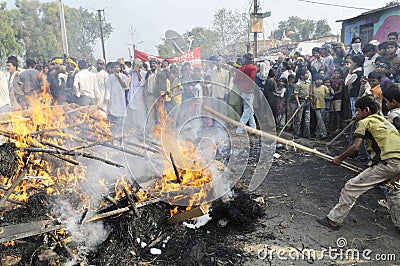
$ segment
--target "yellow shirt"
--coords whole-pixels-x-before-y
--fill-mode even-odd
[[[359,121],[358,127],[355,131],[354,136],[359,137],[366,139],[368,152],[370,153],[373,164],[387,159],[394,158],[400,158],[400,134],[394,126],[387,120],[383,117],[377,114],[373,114]]]
[[[315,107],[315,108],[319,109],[323,109],[326,108],[325,98],[325,94],[330,94],[329,88],[324,85],[319,86],[321,87],[314,87]]]

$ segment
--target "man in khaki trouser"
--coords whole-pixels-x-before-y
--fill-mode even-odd
[[[392,220],[396,227],[400,230],[400,187],[393,182],[399,180],[400,174],[400,135],[396,128],[388,121],[383,117],[377,114],[380,108],[379,101],[372,95],[367,95],[357,100],[355,105],[357,110],[357,115],[360,120],[359,125],[354,134],[355,140],[353,145],[340,155],[334,158],[332,162],[338,165],[347,157],[357,152],[363,144],[364,139],[366,140],[372,161],[369,168],[366,169],[358,175],[347,182],[341,192],[338,204],[330,211],[328,215],[318,218],[317,222],[332,229],[339,229],[344,220],[357,199],[360,195],[379,184],[385,181],[391,181],[392,185],[388,187],[387,197],[387,201]]]

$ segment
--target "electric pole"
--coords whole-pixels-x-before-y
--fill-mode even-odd
[[[134,37],[136,35],[136,31],[134,30],[133,29],[132,25],[130,29],[130,34],[132,38],[132,48],[133,46],[132,61],[135,57],[135,53],[136,47]]]
[[[102,23],[104,20],[104,16],[103,18],[104,13],[104,9],[102,10],[97,10],[99,18],[100,26],[101,41],[102,47],[103,58],[106,62],[105,48],[104,41],[103,30]]]
[[[258,57],[257,56],[257,47],[258,49],[257,45],[258,47],[257,42],[257,34],[258,34],[255,30],[254,35],[254,58]],[[257,14],[258,12],[258,4],[257,0],[254,0],[254,14]]]
[[[70,56],[69,55],[67,37],[66,30],[64,13],[64,9],[62,0],[59,0],[59,8],[60,16],[61,30],[63,46],[63,50],[66,57]]]

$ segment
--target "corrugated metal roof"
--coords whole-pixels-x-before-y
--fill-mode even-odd
[[[347,19],[340,20],[336,20],[336,22],[341,22],[350,20],[363,16],[372,14],[383,11],[389,9],[397,7],[400,7],[400,3],[398,1],[394,1],[389,3],[384,7],[368,11],[364,12],[361,14],[355,17]]]

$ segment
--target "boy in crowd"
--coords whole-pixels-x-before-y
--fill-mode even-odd
[[[383,92],[383,96],[386,102],[386,105],[389,110],[388,117],[389,122],[390,122],[395,126],[398,131],[400,131],[400,88],[396,85],[394,84],[390,86]]]
[[[358,197],[370,189],[383,182],[387,181],[391,181],[391,186],[389,186],[386,197],[392,220],[395,226],[400,230],[400,193],[399,186],[394,182],[398,180],[400,172],[400,134],[392,124],[384,118],[378,114],[380,108],[379,103],[375,96],[371,95],[367,95],[362,97],[356,101],[355,106],[357,110],[357,115],[360,120],[359,125],[355,133],[355,140],[353,145],[340,155],[331,160],[336,165],[340,165],[343,160],[355,153],[359,150],[365,138],[368,145],[368,150],[371,154],[372,161],[369,168],[366,169],[358,175],[347,182],[341,192],[338,204],[330,211],[328,215],[318,218],[316,222],[335,230],[339,229]]]
[[[383,97],[382,95],[382,91],[380,85],[382,77],[382,74],[378,71],[374,71],[368,74],[368,83],[370,84],[371,88],[370,93],[378,97],[380,105],[381,107],[382,105]],[[380,110],[381,112],[381,109]]]
[[[390,67],[386,64],[386,63],[382,62],[378,64],[377,63],[376,70],[380,72],[382,76],[380,86],[381,90],[384,91],[391,85],[393,84],[390,80],[388,76],[390,75],[389,70]],[[385,100],[384,99],[381,108],[382,106],[382,111],[383,115],[387,115],[388,111]]]
[[[331,102],[330,115],[330,126],[331,132],[336,132],[337,134],[340,130],[340,118],[341,114],[342,98],[342,94],[344,86],[343,73],[343,71],[339,68],[340,69],[335,69],[334,74],[334,76],[331,81],[331,85],[334,91],[333,96],[333,98]]]
[[[389,71],[393,76],[394,82],[396,83],[400,82],[400,58],[396,53],[398,49],[398,44],[395,42],[389,42],[388,41],[386,54],[385,58],[390,67]]]
[[[370,73],[376,69],[375,65],[376,66],[375,62],[377,57],[379,57],[379,54],[376,53],[376,46],[370,43],[367,43],[363,48],[363,50],[362,50],[365,56],[365,60],[363,65],[364,75],[364,76],[368,77],[369,73]]]
[[[324,85],[323,84],[323,77],[320,75],[316,75],[315,80],[315,86],[313,90],[313,94],[315,106],[315,110],[317,123],[316,130],[316,136],[321,138],[324,139],[327,137],[327,132],[324,121],[324,114],[326,106],[325,100],[325,96],[326,94],[330,95],[330,89]]]
[[[299,135],[303,117],[304,115],[303,136],[305,138],[309,138],[310,134],[310,103],[309,99],[310,95],[310,86],[311,84],[309,80],[309,76],[306,70],[299,71],[300,79],[296,85],[295,89],[295,93],[294,95],[297,103],[297,107],[299,110],[295,118],[294,127],[294,132],[293,137],[298,139]]]
[[[351,66],[350,64],[349,72],[345,80],[345,86],[348,86],[350,98],[352,116],[354,116],[356,111],[355,110],[355,103],[359,96],[359,93],[361,85],[361,79],[363,75],[363,71],[362,67],[365,59],[363,55],[353,55],[351,59]]]
[[[377,53],[381,56],[386,56],[387,50],[387,46],[388,42],[384,42],[380,43],[377,47]]]

